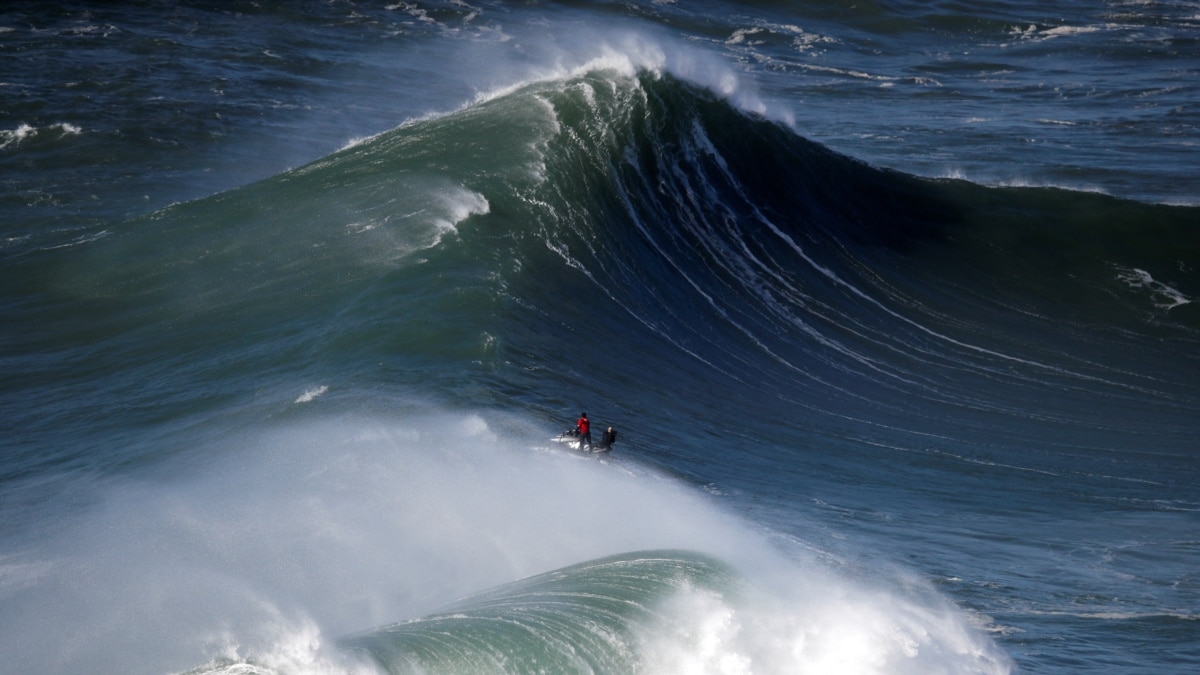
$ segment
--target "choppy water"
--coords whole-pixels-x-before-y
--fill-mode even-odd
[[[18,2],[0,13],[0,659],[6,672],[604,672],[819,673],[1192,672],[1198,666],[1200,369],[1197,44],[1200,4],[1112,2],[1084,8],[1075,3],[216,4],[48,7]],[[610,456],[585,457],[548,442],[583,411],[621,436]]]

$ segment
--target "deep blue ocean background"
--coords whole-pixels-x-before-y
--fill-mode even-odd
[[[0,671],[7,673],[1197,673],[1200,660],[1200,2],[452,2],[8,3],[0,11]],[[591,456],[551,441],[583,412],[621,435],[611,454]]]

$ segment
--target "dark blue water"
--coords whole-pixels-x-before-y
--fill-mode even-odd
[[[820,673],[1193,672],[1197,666],[1200,541],[1200,313],[1198,3],[761,3],[357,4],[7,5],[0,15],[0,655],[4,672],[467,672]],[[611,454],[590,457],[550,441],[582,412],[621,434]]]

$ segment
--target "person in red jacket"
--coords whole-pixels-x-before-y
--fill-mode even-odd
[[[577,424],[577,428],[579,439],[579,448],[582,452],[584,445],[585,440],[590,452],[592,449],[592,440],[590,432],[590,423],[586,412],[582,412]]]

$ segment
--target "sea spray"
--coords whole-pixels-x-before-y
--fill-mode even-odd
[[[782,557],[759,535],[696,491],[626,461],[601,462],[546,448],[534,422],[428,411],[401,419],[340,416],[299,421],[282,428],[235,433],[198,452],[213,459],[199,471],[173,476],[171,461],[147,474],[97,485],[95,508],[70,515],[58,536],[20,554],[42,571],[5,594],[6,613],[0,645],[24,669],[39,663],[61,673],[89,672],[101,661],[122,672],[229,672],[234,663],[266,672],[323,672],[326,663],[355,667],[357,652],[332,649],[337,637],[458,607],[441,620],[487,607],[502,621],[525,621],[529,592],[544,592],[549,623],[517,640],[512,663],[554,647],[560,634],[595,637],[607,672],[660,672],[675,651],[713,632],[712,611],[728,612],[746,631],[728,644],[729,657],[713,652],[702,672],[716,672],[711,663],[744,662],[762,664],[755,672],[783,672],[817,653],[833,659],[842,647],[819,636],[868,618],[859,635],[914,641],[912,653],[881,646],[876,660],[891,667],[904,662],[968,672],[980,661],[978,672],[1003,672],[1006,659],[951,606],[930,614],[887,593],[878,595],[810,560]],[[614,588],[620,597],[597,613],[598,595],[585,590],[600,571],[648,556],[624,553],[665,547],[685,552],[658,556]],[[800,661],[762,652],[780,640],[791,641]],[[463,658],[494,650],[484,633]],[[756,598],[788,598],[765,615]],[[958,643],[965,636],[977,659],[964,661]],[[457,599],[490,587],[497,590],[451,605]],[[503,658],[483,671],[506,672]]]

